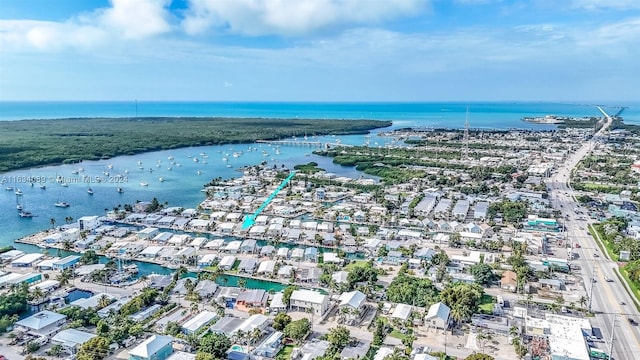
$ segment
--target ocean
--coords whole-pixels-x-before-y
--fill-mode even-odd
[[[156,198],[162,203],[186,208],[195,207],[204,199],[203,185],[215,177],[229,178],[241,176],[237,169],[243,166],[254,165],[264,161],[275,166],[289,166],[314,161],[329,172],[352,177],[366,176],[349,167],[336,166],[330,159],[313,155],[311,148],[284,146],[278,148],[264,144],[245,144],[188,148],[117,157],[113,159],[21,170],[0,174],[0,223],[3,227],[0,237],[0,246],[13,245],[14,240],[50,227],[52,218],[57,226],[86,215],[101,215],[115,207]],[[282,118],[380,119],[394,121],[391,128],[414,127],[439,127],[462,128],[467,118],[471,128],[496,129],[516,128],[537,129],[553,129],[554,125],[541,125],[522,122],[521,118],[527,116],[561,115],[566,116],[600,116],[598,110],[593,106],[577,104],[531,103],[267,103],[148,102],[143,101],[132,102],[0,102],[0,121],[36,119],[98,117],[131,117],[138,116],[199,116]],[[383,146],[390,144],[392,140],[376,134],[389,128],[374,131],[370,136],[359,135],[319,137],[318,141],[358,145]],[[623,114],[626,123],[640,124],[640,104],[632,104]],[[32,219],[18,217],[17,204],[36,215]],[[66,208],[55,207],[55,203],[64,201],[71,205]],[[59,177],[65,179],[67,188],[54,180]],[[27,180],[30,176],[38,180],[31,186]],[[33,251],[34,247],[14,246]],[[88,194],[89,187],[94,191],[93,195]],[[23,195],[15,195],[18,188]],[[123,193],[116,192],[119,187],[123,189]],[[612,108],[609,113],[618,112]]]

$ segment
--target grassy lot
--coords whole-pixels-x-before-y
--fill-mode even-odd
[[[482,313],[489,314],[493,314],[494,304],[496,301],[494,297],[486,294],[483,294],[480,305],[479,304],[479,309]]]
[[[276,358],[277,360],[281,360],[290,359],[292,354],[293,348],[294,350],[294,345],[286,345],[280,350],[276,356]]]
[[[353,270],[354,268],[358,267],[362,267],[366,265],[367,261],[361,260],[357,260],[359,261],[354,261],[349,263],[349,264],[344,267],[344,270],[348,272]]]
[[[399,331],[400,330],[395,329],[390,332],[392,333],[389,333],[389,336],[402,340],[406,338],[407,336],[407,334],[404,334]]]

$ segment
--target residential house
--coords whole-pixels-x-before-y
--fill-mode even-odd
[[[19,321],[14,324],[15,329],[32,335],[37,337],[44,336],[49,336],[60,330],[67,320],[66,316],[61,314],[46,310],[40,312]]]
[[[238,267],[238,272],[252,275],[255,271],[257,266],[257,260],[254,258],[245,258],[240,261],[240,263]]]
[[[315,291],[307,290],[303,289],[293,290],[290,300],[290,307],[299,310],[305,311],[310,308],[313,313],[317,315],[323,315],[328,308],[328,296]]]
[[[169,336],[157,335],[153,335],[140,344],[129,351],[129,360],[166,360],[173,352],[173,338]]]
[[[430,307],[425,318],[425,324],[429,327],[447,330],[449,322],[450,308],[446,305],[441,302],[439,302],[430,306]]]

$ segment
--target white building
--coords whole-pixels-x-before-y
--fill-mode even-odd
[[[311,309],[317,315],[323,315],[328,308],[328,296],[315,291],[307,290],[294,290],[290,298],[290,307],[295,308],[299,310],[304,309]]]

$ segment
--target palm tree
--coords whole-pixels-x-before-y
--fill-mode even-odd
[[[190,307],[191,313],[193,313],[194,314],[199,312],[199,305],[197,301],[192,301]]]
[[[65,286],[69,284],[69,280],[72,278],[72,274],[71,269],[64,269],[57,277],[56,279],[58,280],[61,286]]]
[[[584,295],[580,297],[578,301],[583,308],[585,307],[588,301],[588,298]]]
[[[258,328],[254,328],[249,335],[249,343],[251,347],[251,344],[255,344],[262,336],[262,331]]]
[[[49,221],[53,230],[54,226],[55,227],[56,222],[55,218],[51,218]]]
[[[103,308],[108,306],[111,302],[111,298],[109,298],[106,294],[102,294],[99,298],[97,304],[99,308]]]
[[[238,288],[239,286],[241,289],[245,289],[247,284],[247,280],[243,278],[242,278],[237,281]]]

